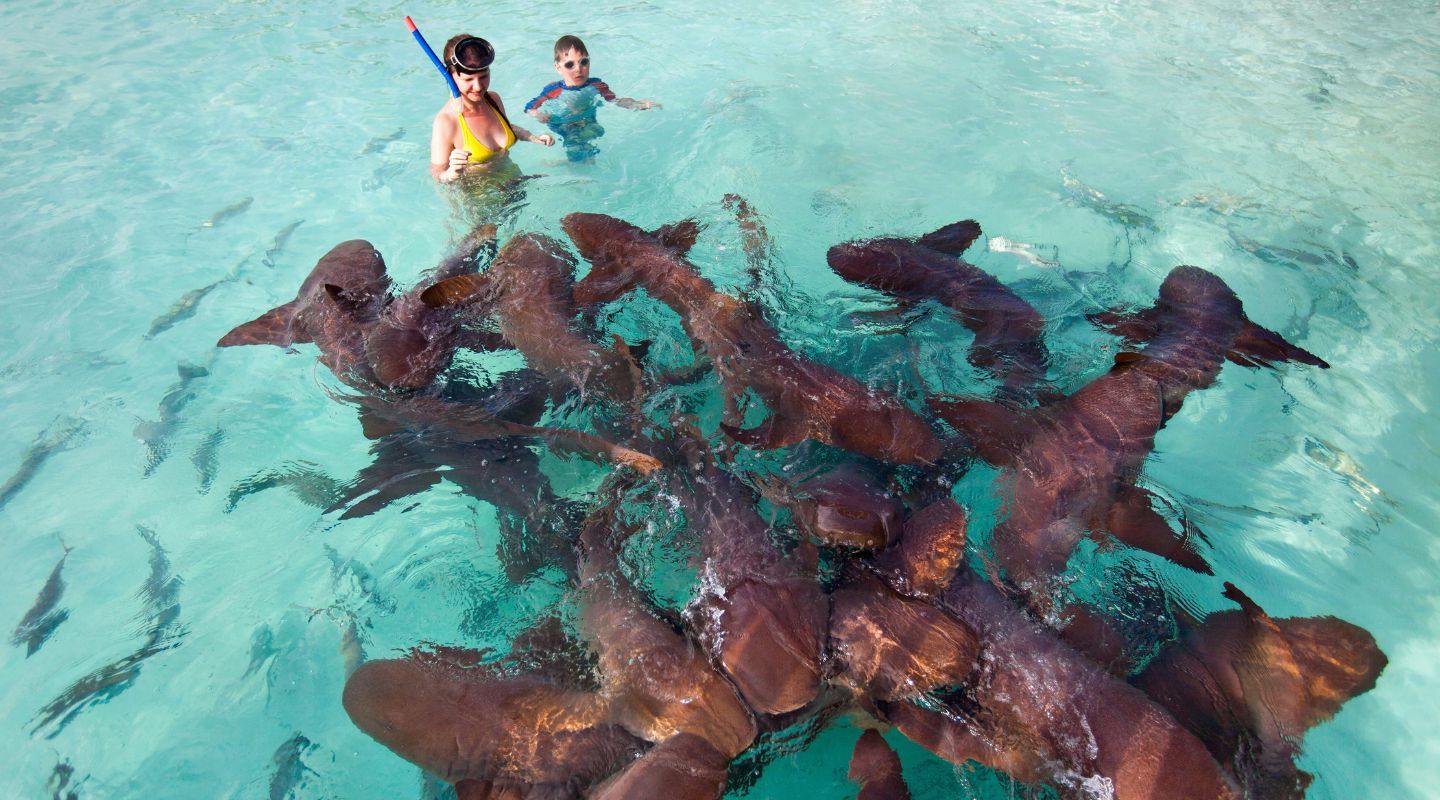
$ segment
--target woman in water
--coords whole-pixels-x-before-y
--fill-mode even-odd
[[[483,38],[460,34],[447,41],[443,51],[443,63],[455,80],[460,96],[447,102],[434,118],[431,143],[430,172],[441,183],[452,183],[464,176],[476,173],[500,173],[506,171],[498,168],[511,164],[506,153],[517,140],[552,146],[555,138],[548,134],[537,136],[509,122],[498,94],[490,91],[490,66],[494,57],[493,47]]]

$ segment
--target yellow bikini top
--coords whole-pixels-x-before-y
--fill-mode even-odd
[[[487,92],[485,96],[485,100],[495,112],[506,134],[505,142],[499,151],[493,151],[476,138],[466,123],[463,112],[463,106],[457,113],[463,146],[470,154],[468,163],[484,163],[499,154],[503,154],[515,144],[517,139],[505,115]]]

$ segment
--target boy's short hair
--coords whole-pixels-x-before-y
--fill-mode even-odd
[[[589,56],[588,50],[583,42],[579,37],[572,35],[564,35],[555,42],[554,49],[554,60],[559,61],[563,55],[571,50],[575,50],[583,56]]]

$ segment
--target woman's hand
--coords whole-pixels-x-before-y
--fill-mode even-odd
[[[448,161],[448,166],[444,173],[439,177],[442,182],[452,182],[460,177],[467,168],[470,155],[469,151],[461,149],[456,149],[450,153]]]
[[[553,135],[549,134],[541,134],[540,136],[532,135],[529,140],[530,142],[543,145],[547,147],[553,146],[555,143],[555,139]]]
[[[551,117],[551,115],[547,112],[542,111],[537,108],[531,110],[526,113],[542,123],[548,123]]]

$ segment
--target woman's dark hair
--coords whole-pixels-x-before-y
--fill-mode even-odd
[[[572,35],[564,35],[557,40],[554,46],[554,57],[557,62],[561,59],[562,55],[573,49],[583,56],[589,56],[588,50],[583,42],[579,37]]]
[[[471,38],[469,34],[465,33],[460,33],[447,40],[442,50],[441,61],[452,74],[454,70],[451,65],[456,45],[461,41],[467,38]]]

